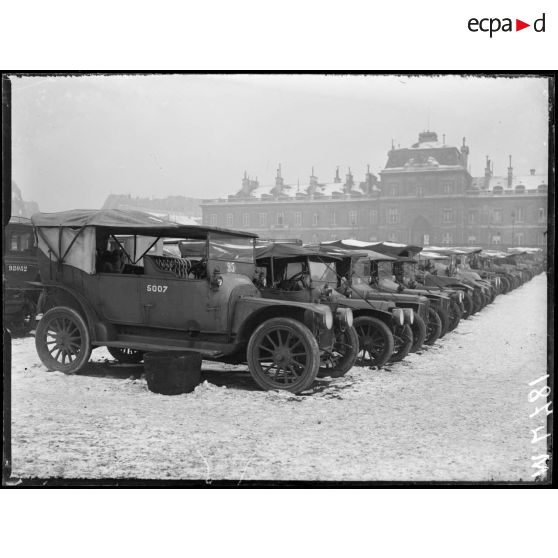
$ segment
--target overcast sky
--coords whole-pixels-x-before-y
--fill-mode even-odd
[[[277,164],[281,162],[286,183],[307,183],[313,165],[320,181],[331,181],[339,164],[343,177],[350,165],[357,180],[362,180],[368,163],[376,174],[385,164],[392,139],[403,148],[417,141],[418,133],[428,128],[446,136],[446,143],[460,146],[464,135],[470,148],[471,173],[482,175],[487,154],[493,159],[495,174],[505,174],[511,153],[516,174],[528,174],[530,167],[547,173],[548,91],[546,79],[379,76],[246,76],[163,75],[155,76],[34,77],[12,79],[12,176],[22,190],[24,199],[37,201],[42,211],[100,207],[111,192],[158,197],[176,194],[201,198],[219,197],[238,191],[244,170],[264,184],[273,183]]]

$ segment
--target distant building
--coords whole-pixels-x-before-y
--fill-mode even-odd
[[[240,191],[225,199],[205,200],[201,204],[204,224],[252,231],[264,237],[282,238],[299,238],[306,242],[351,238],[367,241],[386,240],[427,245],[544,246],[547,223],[547,177],[532,170],[526,175],[515,175],[510,161],[507,177],[494,177],[488,157],[484,177],[473,178],[468,169],[469,148],[464,139],[460,148],[446,144],[445,138],[440,142],[435,132],[427,131],[419,134],[418,142],[409,147],[397,149],[392,145],[385,168],[379,172],[380,179],[367,169],[363,181],[357,181],[349,168],[343,182],[337,169],[331,182],[320,182],[313,168],[307,184],[285,184],[280,165],[273,185],[263,186],[245,174]]]
[[[37,203],[33,201],[23,201],[22,193],[16,182],[12,180],[11,185],[11,216],[25,217],[29,218],[33,214],[39,211],[39,207]]]

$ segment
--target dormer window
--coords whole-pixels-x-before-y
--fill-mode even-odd
[[[518,194],[524,194],[525,192],[525,186],[521,184],[515,187],[515,193]]]
[[[540,184],[537,189],[539,193],[547,193],[548,189],[548,188],[546,184]]]
[[[503,192],[503,187],[501,186],[495,186],[493,189],[493,194],[496,195],[501,195]]]

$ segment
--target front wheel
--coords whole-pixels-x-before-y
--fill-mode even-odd
[[[354,319],[353,325],[357,333],[359,342],[359,350],[356,362],[356,366],[373,366],[380,367],[387,363],[394,351],[394,338],[391,331],[387,325],[379,319],[369,316],[360,316]]]
[[[250,372],[255,382],[264,390],[284,389],[293,393],[298,393],[309,388],[316,378],[320,364],[320,357],[318,344],[311,331],[303,324],[293,319],[280,317],[267,320],[256,329],[250,338],[247,349],[247,359]]]
[[[427,336],[425,342],[426,345],[433,345],[440,336],[442,329],[442,324],[440,318],[438,314],[434,308],[429,308],[428,313],[427,332]]]
[[[449,315],[449,326],[448,331],[452,331],[455,330],[460,321],[462,316],[462,312],[460,307],[458,303],[453,299],[450,304]]]
[[[332,351],[322,356],[321,363],[318,374],[319,377],[341,377],[352,368],[356,360],[359,349],[359,341],[358,336],[354,327],[347,327],[342,331],[336,331],[335,342]]]
[[[413,335],[413,343],[411,347],[410,352],[414,352],[419,351],[426,339],[427,334],[427,330],[426,325],[424,321],[421,316],[415,313],[414,317],[414,321],[411,327]]]
[[[405,324],[402,326],[396,326],[394,329],[394,352],[390,359],[390,362],[401,362],[409,353],[413,344],[413,334],[410,325]]]
[[[38,354],[43,364],[50,370],[60,371],[69,374],[73,374],[80,370],[89,360],[92,348],[87,324],[80,314],[74,309],[67,307],[54,307],[46,312],[36,327],[35,343]]]

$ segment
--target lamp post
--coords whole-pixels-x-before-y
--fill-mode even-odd
[[[515,245],[515,220],[516,214],[514,210],[513,209],[511,213],[512,223],[512,247],[516,246]]]

